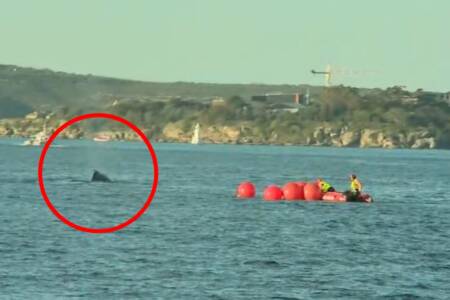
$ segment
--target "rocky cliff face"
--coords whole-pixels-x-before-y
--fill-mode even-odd
[[[436,148],[437,142],[430,132],[425,129],[417,130],[406,133],[388,133],[378,129],[371,129],[353,130],[347,127],[335,128],[328,126],[321,126],[316,128],[309,134],[301,137],[291,136],[294,142],[282,142],[277,132],[262,133],[248,124],[241,124],[237,126],[201,126],[200,137],[202,143],[239,144],[292,144],[322,146],[347,147],[378,148],[398,148],[431,149]],[[44,118],[24,118],[22,119],[0,119],[0,136],[7,136],[30,137],[43,129]],[[134,132],[124,130],[120,131],[110,130],[95,133],[87,132],[76,126],[71,126],[62,132],[60,137],[70,139],[91,138],[99,134],[106,136],[113,140],[140,140]],[[188,143],[192,140],[193,128],[184,130],[180,123],[169,123],[162,130],[160,134],[151,137],[158,141],[162,141]],[[62,124],[64,120],[53,121],[46,127],[51,130]],[[151,131],[142,130],[147,134]]]
[[[387,133],[377,129],[352,130],[345,127],[339,130],[327,127],[318,127],[314,132],[310,140],[312,145],[344,147],[378,148],[403,148],[426,149],[433,149],[437,147],[436,139],[426,130],[420,130],[407,133],[409,134],[399,133]]]
[[[399,133],[393,133],[389,134],[377,129],[350,130],[346,127],[339,129],[328,127],[318,127],[304,140],[299,140],[298,144],[320,146],[349,147],[374,148],[402,148],[425,149],[432,149],[436,148],[436,139],[426,130],[413,131],[407,134]],[[202,129],[200,136],[202,142],[207,143],[259,144],[283,144],[278,141],[278,134],[273,132],[266,138],[256,135],[248,127],[242,126],[210,126]],[[184,131],[177,124],[171,123],[164,128],[163,135],[163,139],[174,142],[189,142],[193,133],[192,130]]]

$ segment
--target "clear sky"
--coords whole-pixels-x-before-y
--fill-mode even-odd
[[[338,71],[333,83],[369,87],[384,87],[403,84],[409,89],[424,88],[429,90],[450,91],[450,0],[416,0],[304,0],[62,0],[0,0],[0,63],[46,68],[64,71],[152,81],[186,81],[232,83],[296,83],[323,84],[323,78],[310,74],[311,69],[323,69],[328,63]]]

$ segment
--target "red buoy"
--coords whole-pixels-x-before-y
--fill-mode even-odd
[[[299,186],[301,193],[300,198],[298,199],[302,200],[305,200],[304,191],[304,186],[308,183],[304,182],[297,182],[295,183]]]
[[[300,187],[297,183],[291,182],[290,182],[285,185],[284,186],[282,190],[283,192],[284,198],[287,200],[303,200],[304,198],[303,187]]]
[[[301,181],[297,181],[299,182],[295,182],[299,187],[303,187],[308,183]]]
[[[317,185],[316,183],[307,183],[304,187],[304,195],[306,200],[321,200],[322,198],[322,193],[320,189]]]
[[[278,201],[283,199],[283,192],[278,186],[274,185],[270,185],[266,187],[263,194],[263,199],[269,201]]]
[[[253,183],[248,181],[246,181],[241,183],[240,183],[236,191],[236,197],[241,198],[251,198],[255,197],[256,191],[255,187]]]

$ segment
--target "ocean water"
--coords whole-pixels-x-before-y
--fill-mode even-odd
[[[0,214],[0,299],[338,299],[448,299],[450,295],[450,151],[430,151],[257,146],[154,144],[160,167],[158,191],[148,211],[137,221],[123,230],[108,234],[91,234],[77,231],[60,222],[50,211],[41,197],[37,183],[37,163],[41,148],[23,147],[19,139],[0,139],[0,185],[1,189]],[[56,208],[65,216],[77,224],[98,228],[115,225],[131,217],[143,204],[149,192],[153,176],[150,157],[142,143],[115,142],[100,144],[87,141],[57,141],[57,146],[51,148],[46,159],[44,174],[47,192]],[[353,203],[291,202],[270,203],[262,201],[260,195],[265,185],[323,177],[339,189],[347,189],[347,175],[354,172],[359,175],[366,189],[376,200],[373,204]],[[258,197],[248,202],[233,199],[236,186],[242,180],[251,180],[257,185]],[[88,182],[94,168],[106,173],[114,182],[109,184]]]

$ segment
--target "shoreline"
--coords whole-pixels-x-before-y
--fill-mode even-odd
[[[340,126],[328,123],[321,123],[299,132],[290,133],[286,131],[273,129],[266,131],[262,131],[252,123],[238,122],[225,125],[215,124],[202,124],[199,135],[199,139],[202,144],[265,145],[329,147],[336,148],[372,148],[395,149],[450,149],[449,145],[440,142],[434,132],[426,128],[413,128],[408,131],[390,131],[383,128]],[[24,119],[0,119],[0,137],[12,137],[28,139],[42,133],[47,136],[66,121],[56,118],[47,122],[44,118]],[[130,141],[141,140],[133,130],[114,127],[105,127],[95,130],[91,128],[74,125],[59,133],[58,138],[65,139],[93,139],[100,136],[104,141]],[[138,125],[143,133],[150,139],[156,142],[179,143],[190,143],[195,130],[188,123],[187,127],[183,122],[169,122],[159,127]]]
[[[149,138],[149,141],[153,144],[170,144],[191,145],[194,147],[199,147],[212,145],[237,146],[256,146],[289,147],[297,147],[327,149],[350,149],[373,150],[385,150],[389,151],[398,150],[429,151],[449,151],[449,148],[433,148],[429,149],[401,147],[386,148],[380,147],[356,147],[342,146],[322,145],[300,144],[266,143],[238,143],[204,142],[197,144],[191,144],[190,142],[159,139],[156,140]],[[80,138],[58,138],[61,140],[90,142],[98,144],[107,144],[113,142],[122,142],[139,143],[143,141],[139,139],[115,139],[105,142],[97,142],[90,138],[82,137]],[[24,141],[30,138],[30,136],[0,136],[0,140],[19,140]],[[36,147],[35,145],[30,147]]]

